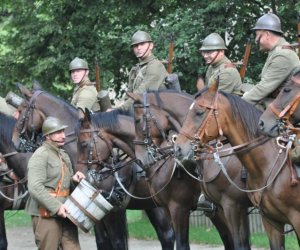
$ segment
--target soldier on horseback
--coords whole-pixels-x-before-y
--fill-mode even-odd
[[[153,55],[152,51],[154,47],[154,44],[149,34],[143,31],[138,31],[132,35],[132,39],[131,46],[135,55],[138,59],[139,63],[133,66],[129,74],[128,92],[131,92],[141,94],[148,90],[154,90],[154,91],[165,88],[165,79],[168,74],[163,64]],[[131,99],[127,99],[122,107],[122,108],[126,109],[130,109],[133,103]]]
[[[283,36],[283,32],[281,28],[281,23],[279,17],[272,13],[266,13],[257,20],[255,27],[251,30],[254,30],[256,36],[255,40],[261,51],[268,52],[268,56],[261,73],[261,80],[250,90],[245,93],[242,98],[246,101],[255,105],[260,109],[264,110],[268,105],[277,95],[281,86],[288,78],[295,67],[300,66],[299,58],[291,46],[285,39]]]
[[[94,83],[91,82],[88,76],[89,74],[89,70],[88,65],[86,61],[80,58],[76,57],[71,61],[69,65],[69,69],[73,83],[75,84],[75,88],[73,92],[72,101],[71,99],[71,104],[80,109],[85,111],[85,107],[86,108],[92,111],[99,111],[100,109],[99,104],[97,98],[97,91]]]
[[[203,41],[200,51],[205,60],[208,67],[205,78],[205,85],[210,86],[215,80],[219,79],[219,87],[218,89],[228,93],[239,95],[241,94],[241,87],[242,83],[240,75],[234,64],[226,57],[225,52],[227,48],[223,39],[219,34],[215,33],[210,33]],[[198,89],[202,87],[197,86]]]

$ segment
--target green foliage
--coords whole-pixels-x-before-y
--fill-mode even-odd
[[[13,88],[16,81],[30,86],[33,81],[37,80],[48,91],[66,98],[71,94],[71,87],[68,70],[68,64],[76,56],[84,58],[89,62],[91,79],[94,79],[94,60],[97,56],[101,70],[102,88],[113,87],[118,91],[122,83],[127,81],[127,72],[137,61],[130,48],[130,40],[132,35],[136,30],[141,29],[150,32],[155,42],[155,54],[161,59],[168,59],[168,53],[169,39],[172,34],[175,40],[175,54],[173,70],[179,74],[182,88],[191,93],[195,92],[195,84],[197,77],[205,72],[206,66],[198,50],[203,39],[212,32],[218,32],[228,40],[228,56],[234,61],[241,61],[244,53],[244,45],[257,18],[270,8],[281,17],[283,29],[289,41],[295,41],[297,37],[297,13],[300,9],[299,1],[293,0],[268,1],[264,0],[258,1],[246,0],[242,1],[230,0],[199,1],[195,0],[172,0],[118,1],[90,0],[84,1],[58,0],[54,1],[36,0],[17,0],[11,1],[3,0],[0,7],[0,83],[2,95]],[[259,74],[265,59],[265,54],[258,52],[254,44],[249,63],[247,77],[255,83],[259,78]]]

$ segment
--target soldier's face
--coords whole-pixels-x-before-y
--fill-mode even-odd
[[[82,69],[75,69],[77,70],[72,70],[71,73],[71,78],[74,84],[79,84],[88,73],[88,70]]]
[[[268,49],[268,35],[269,33],[267,31],[263,30],[256,30],[255,32],[256,36],[255,41],[259,46],[259,49],[262,51],[267,51]]]
[[[202,51],[201,53],[206,63],[207,64],[209,65],[210,64],[218,62],[219,60],[220,54],[221,56],[220,50],[209,50],[205,51]]]
[[[153,48],[153,43],[149,42],[142,42],[144,43],[140,43],[133,45],[133,51],[135,55],[135,56],[141,59],[145,58],[150,55],[151,52]]]
[[[58,147],[62,147],[65,143],[65,133],[64,129],[53,133],[46,136],[46,139],[51,141],[57,144]]]

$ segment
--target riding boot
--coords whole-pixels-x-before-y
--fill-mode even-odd
[[[211,218],[212,216],[213,218],[216,208],[216,207],[213,203],[206,199],[207,198],[203,195],[205,194],[201,194],[198,200],[197,205],[197,209],[203,211],[206,216]]]

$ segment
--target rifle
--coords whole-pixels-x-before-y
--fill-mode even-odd
[[[247,40],[245,52],[243,60],[243,63],[240,69],[240,74],[242,82],[243,82],[246,74],[246,71],[249,58],[251,49],[251,38],[250,36]]]
[[[298,33],[298,56],[300,59],[300,12],[298,12],[298,21],[297,25]]]
[[[170,37],[169,52],[169,57],[167,69],[167,71],[170,75],[172,72],[172,63],[173,59],[174,43],[174,38],[172,34]]]
[[[100,68],[98,63],[98,59],[95,57],[94,63],[95,65],[95,76],[96,86],[97,92],[100,92],[101,88],[100,77]]]

